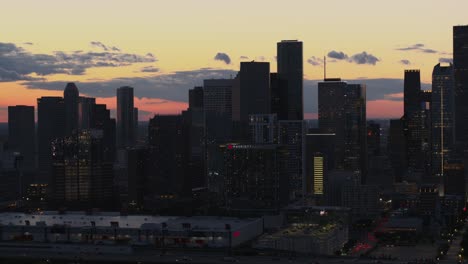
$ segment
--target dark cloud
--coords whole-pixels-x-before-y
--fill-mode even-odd
[[[188,89],[202,85],[204,79],[230,78],[236,75],[238,71],[219,69],[206,68],[190,71],[182,71],[154,76],[119,78],[103,81],[93,81],[77,83],[80,92],[87,96],[100,97],[114,97],[116,94],[116,88],[123,86],[134,86],[135,96],[139,98],[160,98],[164,100],[179,101],[187,101],[188,93]],[[29,89],[58,90],[60,91],[64,89],[67,81],[55,81],[51,82],[37,81],[29,81],[24,83]]]
[[[105,51],[112,51],[119,52],[122,51],[118,48],[114,46],[110,46],[106,45],[101,42],[97,41],[92,41],[90,42],[91,46],[97,47],[103,49]]]
[[[355,54],[350,57],[349,61],[358,64],[367,64],[374,65],[381,60],[378,59],[378,58],[371,54],[366,53],[368,52],[363,51],[362,53]]]
[[[413,45],[401,48],[397,48],[396,50],[403,51],[416,51],[426,53],[437,53],[438,51],[431,49],[427,48],[426,49],[424,44],[418,43]]]
[[[81,75],[85,73],[88,68],[101,67],[109,67],[126,66],[137,63],[145,63],[156,62],[157,60],[152,54],[142,55],[110,51],[96,52],[73,51],[73,52],[56,51],[52,54],[34,54],[12,43],[0,43],[0,76],[0,81],[32,80],[31,74],[35,74],[41,76],[56,74]]]
[[[439,62],[442,63],[453,63],[453,58],[439,58]]]
[[[331,51],[326,55],[330,58],[331,58],[339,60],[344,60],[348,58],[348,57],[349,56],[344,53],[340,51],[337,51],[333,50]]]
[[[247,56],[240,56],[240,58],[238,59],[243,60],[247,60],[250,58]]]
[[[412,63],[410,61],[406,59],[403,59],[398,62],[404,65],[409,65]]]
[[[315,57],[315,56],[310,57],[307,61],[307,62],[313,66],[318,66],[323,65],[323,59]]]
[[[226,64],[230,64],[231,62],[231,60],[228,54],[219,52],[215,55],[214,60],[217,60],[225,62]]]
[[[27,45],[35,45],[31,42],[25,42],[22,44]]]
[[[153,67],[155,66],[147,66],[145,67],[144,67],[139,71],[144,72],[159,72],[159,68]]]

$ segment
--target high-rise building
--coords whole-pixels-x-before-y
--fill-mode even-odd
[[[94,129],[102,130],[103,132],[102,144],[103,144],[105,158],[109,161],[114,161],[116,154],[116,123],[115,119],[111,118],[110,114],[110,110],[106,108],[106,105],[102,104],[94,104],[92,111],[90,126],[93,130]]]
[[[335,133],[335,169],[344,170],[348,170],[360,173],[362,182],[364,183],[367,169],[366,116],[366,87],[361,84],[349,84],[338,79],[325,79],[324,82],[319,82],[318,87],[319,123],[320,129],[325,133]]]
[[[277,43],[277,68],[279,84],[280,111],[277,112],[279,120],[303,120],[303,43],[296,40],[284,40]]]
[[[134,119],[134,133],[135,143],[139,138],[139,109],[135,107],[133,111]]]
[[[303,162],[305,163],[305,185],[306,193],[310,195],[325,195],[325,187],[328,183],[327,175],[329,170],[333,169],[334,163],[334,154],[335,134],[331,133],[321,133],[318,131],[313,131],[313,133],[308,133],[306,136],[305,151],[305,158]]]
[[[216,142],[225,142],[232,139],[232,90],[234,83],[234,79],[211,79],[207,80],[204,80],[203,93],[203,102],[205,121],[205,137],[208,144],[216,144]]]
[[[270,114],[271,110],[270,72],[270,66],[268,62],[241,62],[240,71],[237,77],[239,82],[234,88],[233,94],[239,95],[233,98],[233,109],[235,107],[239,109],[238,116],[235,111],[232,119],[248,125],[249,115],[254,114]]]
[[[51,142],[54,140],[65,136],[65,126],[66,120],[64,99],[61,97],[42,97],[37,99],[38,119],[37,135],[38,147],[38,157],[39,177],[36,182],[43,183],[50,183],[50,179],[52,166],[51,157]]]
[[[455,115],[456,137],[457,141],[462,142],[466,147],[468,144],[468,70],[468,25],[461,26],[453,26],[453,67],[455,83]]]
[[[452,65],[443,66],[439,63],[434,68],[432,75],[432,105],[431,109],[432,137],[431,144],[432,142],[432,160],[431,164],[432,168],[432,175],[436,177],[443,177],[444,170],[443,167],[448,160],[453,149],[454,137],[454,90],[453,69]]]
[[[431,106],[431,92],[421,90],[420,75],[420,70],[405,70],[404,89],[404,116],[403,116],[406,141],[408,165],[408,173],[409,177],[422,180],[422,177],[425,177],[424,181],[433,181],[426,178],[431,176],[430,166],[431,154],[430,156],[431,136],[430,137],[431,129],[430,110]]]
[[[35,120],[34,107],[32,106],[17,105],[17,106],[8,106],[8,136],[9,148],[15,152],[19,152],[22,158],[22,168],[31,170],[35,168]]]
[[[79,121],[79,92],[77,86],[73,83],[68,83],[65,88],[64,92],[65,114],[65,131],[66,135],[71,135],[74,130],[78,129]]]
[[[466,195],[466,189],[465,168],[463,162],[459,160],[448,160],[444,165],[444,177],[443,175],[444,182],[444,195],[457,195],[465,197]]]
[[[187,117],[185,118],[188,123],[189,129],[189,143],[190,147],[189,154],[189,172],[192,176],[192,187],[199,187],[206,186],[205,156],[206,154],[205,146],[204,129],[205,122],[203,102],[203,87],[195,87],[189,90],[189,107],[186,113]]]
[[[275,144],[250,145],[234,144],[226,144],[221,147],[224,157],[224,189],[223,194],[226,207],[230,209],[246,209],[269,210],[276,210],[288,203],[288,177],[285,170],[287,151],[285,148]]]
[[[278,144],[278,131],[279,133],[278,126],[279,126],[276,114],[259,114],[255,115],[250,115],[249,120],[251,142],[255,144]]]
[[[117,147],[122,148],[133,146],[135,142],[135,127],[134,100],[133,87],[124,86],[117,89]]]
[[[407,167],[407,154],[406,139],[404,131],[404,121],[401,119],[391,119],[390,122],[389,132],[388,145],[387,149],[389,157],[393,171],[393,175],[396,182],[401,182],[406,179],[404,177]]]
[[[154,178],[159,184],[153,185],[158,187],[156,193],[161,194],[177,196],[191,195],[191,178],[187,177],[188,143],[187,127],[182,115],[156,115],[149,121],[148,130],[148,141],[154,152],[155,167],[153,172]]]
[[[87,209],[95,207],[104,208],[108,208],[112,207],[113,189],[113,163],[106,160],[103,150],[102,137],[102,131],[98,130],[83,130],[72,135],[53,140],[51,146],[52,151],[51,154],[53,165],[52,190],[55,206],[82,209]]]
[[[367,144],[368,150],[367,152],[369,156],[376,156],[380,155],[380,146],[381,142],[380,141],[381,133],[380,128],[380,124],[377,123],[373,121],[369,121],[368,123],[367,121]]]
[[[93,110],[93,108],[96,103],[96,99],[91,97],[79,97],[78,114],[78,124],[79,122],[78,128],[81,129],[90,129],[91,127],[91,122]]]

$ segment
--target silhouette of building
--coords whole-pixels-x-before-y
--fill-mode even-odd
[[[443,175],[444,183],[444,195],[456,195],[466,197],[466,189],[465,168],[463,162],[459,160],[448,160],[444,165],[444,177]]]
[[[133,146],[135,142],[135,124],[134,101],[133,87],[124,86],[117,89],[117,147],[122,148]]]
[[[456,139],[461,142],[466,146],[468,143],[468,71],[468,49],[466,48],[468,44],[468,25],[461,26],[453,26],[453,67],[455,83],[455,113],[456,135]]]
[[[54,140],[65,136],[65,126],[66,120],[64,99],[61,97],[42,97],[37,99],[38,119],[37,135],[38,147],[38,159],[39,177],[36,181],[36,183],[50,183],[50,179],[52,166],[51,157],[51,142]]]
[[[73,83],[67,83],[64,92],[65,114],[65,135],[71,135],[74,130],[78,129],[79,121],[79,100],[80,102],[78,87]]]
[[[113,189],[113,163],[105,158],[102,140],[103,135],[101,130],[83,130],[72,135],[56,139],[51,142],[52,150],[51,155],[53,163],[52,191],[54,200],[54,204],[58,207],[63,207],[80,209],[99,208],[108,208],[112,207]]]
[[[288,177],[285,170],[287,150],[276,144],[272,145],[268,144],[258,145],[227,144],[221,146],[224,156],[224,190],[223,194],[226,207],[231,210],[242,209],[276,210],[288,203]]]
[[[303,43],[296,40],[284,40],[277,43],[277,61],[279,85],[280,110],[277,112],[279,120],[303,120]]]
[[[188,145],[187,127],[182,115],[156,115],[149,121],[148,132],[148,143],[152,148],[155,167],[152,174],[155,182],[155,193],[159,195],[170,195],[176,197],[191,195],[191,178],[187,177]]]
[[[408,165],[408,172],[409,176],[416,180],[423,180],[423,176],[425,181],[434,181],[426,178],[431,176],[430,165],[431,158],[430,151],[431,127],[430,112],[431,94],[430,92],[421,90],[420,75],[420,70],[405,70],[404,89],[404,116],[403,116],[406,141]]]
[[[452,154],[454,139],[454,90],[453,69],[452,65],[447,66],[443,66],[439,63],[434,68],[432,75],[432,105],[431,109],[432,137],[431,144],[432,142],[432,159],[431,163],[433,176],[438,177],[443,177],[444,171],[443,167],[444,165]],[[441,178],[440,180],[441,184],[443,181]]]
[[[36,168],[35,159],[35,118],[34,107],[32,106],[17,105],[17,106],[8,106],[8,136],[9,149],[15,152],[19,152],[22,157],[22,168],[32,170]]]
[[[368,149],[367,152],[369,156],[376,156],[380,155],[381,133],[380,128],[380,124],[377,123],[373,121],[368,121],[367,124],[367,145]]]
[[[254,115],[250,115],[249,120],[251,143],[256,144],[278,144],[278,135],[279,131],[278,126],[279,126],[276,114],[258,114]]]
[[[388,144],[387,149],[390,161],[393,171],[394,178],[396,182],[401,182],[405,179],[405,175],[407,168],[407,154],[406,139],[404,129],[404,119],[391,119],[390,122]]]
[[[104,104],[95,104],[93,106],[90,125],[90,128],[94,129],[103,130],[103,135],[102,142],[104,149],[104,153],[106,160],[111,161],[115,161],[116,151],[116,123],[115,119],[111,118],[110,111]]]
[[[78,114],[78,128],[81,129],[89,129],[92,127],[91,122],[93,112],[93,108],[96,103],[96,99],[91,97],[79,97]]]
[[[305,166],[305,187],[307,195],[319,195],[321,196],[325,194],[327,183],[328,185],[328,171],[333,169],[334,164],[335,134],[331,133],[321,133],[315,130],[306,135],[305,154],[304,164]]]
[[[186,112],[187,117],[185,118],[188,123],[189,129],[189,144],[190,148],[189,153],[189,172],[191,175],[192,181],[192,185],[194,188],[199,187],[206,186],[206,177],[205,162],[206,152],[205,147],[206,147],[204,135],[205,122],[203,102],[203,87],[195,87],[189,90],[189,106]]]
[[[320,129],[325,133],[335,133],[335,169],[344,170],[356,171],[360,173],[362,182],[364,183],[367,169],[367,163],[366,122],[366,86],[359,84],[348,84],[340,79],[325,79],[324,82],[319,82],[318,87],[319,123]]]

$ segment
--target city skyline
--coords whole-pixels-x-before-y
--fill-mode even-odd
[[[138,5],[131,5],[122,1],[113,2],[111,7],[106,3],[85,2],[71,7],[54,1],[37,3],[27,1],[28,9],[17,3],[5,3],[6,10],[11,10],[0,19],[0,23],[15,27],[1,27],[0,33],[3,37],[0,46],[0,122],[7,122],[7,105],[34,105],[37,97],[61,95],[64,84],[75,81],[82,94],[98,98],[96,103],[107,104],[112,111],[116,109],[115,90],[121,86],[128,85],[135,88],[135,106],[139,108],[141,120],[147,120],[154,114],[176,114],[187,108],[187,90],[202,84],[202,79],[234,77],[240,69],[240,62],[253,60],[270,62],[270,69],[276,69],[276,42],[287,39],[298,39],[304,43],[304,110],[306,118],[317,118],[317,84],[323,77],[323,57],[327,55],[327,77],[338,77],[353,83],[364,83],[368,88],[368,118],[396,118],[402,115],[403,73],[405,69],[420,69],[424,89],[430,89],[432,68],[438,63],[449,61],[452,56],[452,26],[465,23],[462,10],[468,3],[458,2],[453,5],[430,1],[405,3],[401,1],[379,4],[363,0],[350,3],[322,3],[298,1],[292,12],[282,13],[287,3],[258,1],[254,3],[240,1],[233,5],[209,1],[199,1],[195,3],[183,3],[186,8],[179,8],[180,3],[163,1],[143,2]],[[77,15],[76,19],[67,19],[72,9]],[[281,23],[284,18],[289,23]]]

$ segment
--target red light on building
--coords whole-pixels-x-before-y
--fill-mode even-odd
[[[233,145],[231,144],[230,144],[226,147],[230,150],[233,149]]]
[[[241,236],[240,235],[240,231],[234,231],[232,234],[234,238]]]

